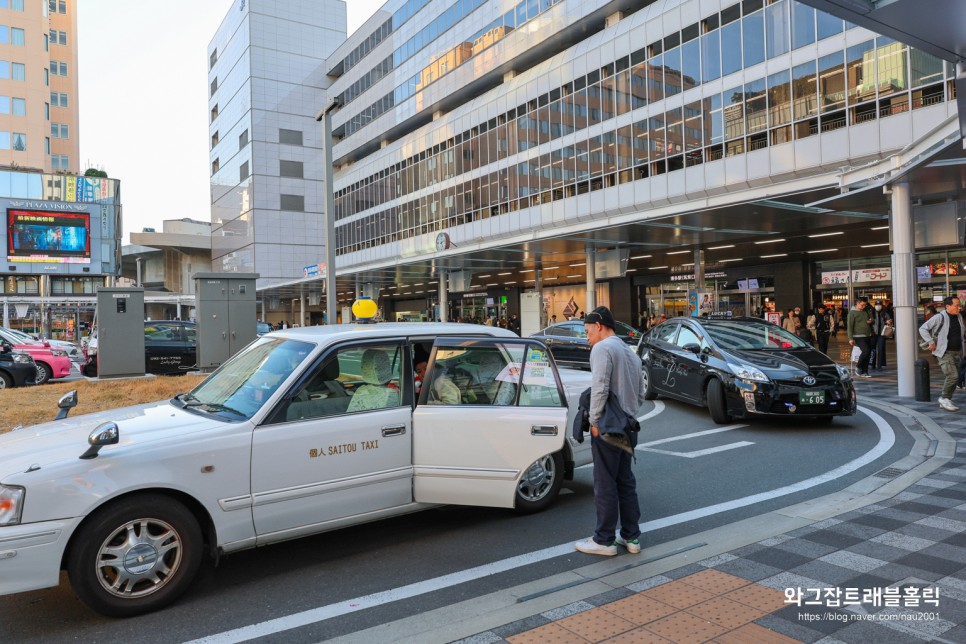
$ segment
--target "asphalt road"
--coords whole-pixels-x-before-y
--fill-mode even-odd
[[[59,588],[4,597],[0,605],[0,633],[6,642],[169,642],[211,637],[211,642],[240,641],[254,632],[231,632],[265,622],[261,641],[317,642],[588,564],[592,556],[574,552],[572,543],[592,534],[594,522],[591,468],[581,468],[549,511],[523,518],[499,509],[445,507],[232,555],[215,568],[207,564],[188,593],[165,611],[126,620],[106,619],[87,610],[70,592],[65,575]],[[704,410],[667,400],[643,406],[643,430],[635,467],[644,523],[644,548],[832,492],[870,474],[908,453],[912,440],[902,428],[890,429],[889,418],[861,414],[818,427],[804,419],[739,421],[725,427],[713,424]]]

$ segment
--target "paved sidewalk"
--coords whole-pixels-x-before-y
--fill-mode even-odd
[[[819,500],[833,509],[833,515],[769,537],[527,617],[460,640],[465,643],[588,642],[875,642],[879,644],[916,641],[966,642],[966,414],[940,411],[936,401],[942,376],[932,364],[932,403],[897,398],[895,368],[888,367],[870,379],[857,379],[856,386],[861,406],[880,407],[897,415],[917,439],[915,453],[878,473],[854,489]],[[832,356],[844,360],[847,344],[831,348]],[[960,389],[954,397],[966,409],[966,395]],[[809,517],[809,507],[792,512],[796,518]],[[622,568],[614,568],[611,580],[620,580]],[[646,542],[641,558],[654,554]],[[635,561],[623,552],[616,560]],[[817,503],[813,515],[822,516]]]

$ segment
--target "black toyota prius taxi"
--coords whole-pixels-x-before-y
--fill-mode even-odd
[[[806,416],[830,422],[834,416],[847,416],[856,414],[856,397],[849,371],[792,333],[762,319],[743,317],[680,317],[661,323],[643,336],[637,348],[642,359],[647,399],[654,399],[659,395],[706,407],[715,423],[727,423],[733,418],[761,415],[784,416]]]

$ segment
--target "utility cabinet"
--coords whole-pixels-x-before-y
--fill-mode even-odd
[[[97,288],[97,375],[101,378],[137,376],[143,376],[145,372],[144,305],[144,290],[140,288],[105,288]]]
[[[256,281],[259,275],[251,273],[195,273],[193,277],[196,289],[197,341],[197,365],[200,370],[215,369],[256,338],[257,329],[256,296]]]

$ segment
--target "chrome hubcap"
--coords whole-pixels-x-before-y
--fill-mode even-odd
[[[527,501],[537,501],[545,497],[552,488],[555,474],[554,461],[551,455],[547,455],[534,462],[524,473],[518,488],[520,497]]]
[[[122,525],[106,539],[98,551],[95,565],[97,577],[102,587],[112,595],[124,598],[134,598],[146,596],[158,591],[166,585],[179,569],[182,559],[183,548],[180,536],[170,524],[157,519],[138,519]]]

